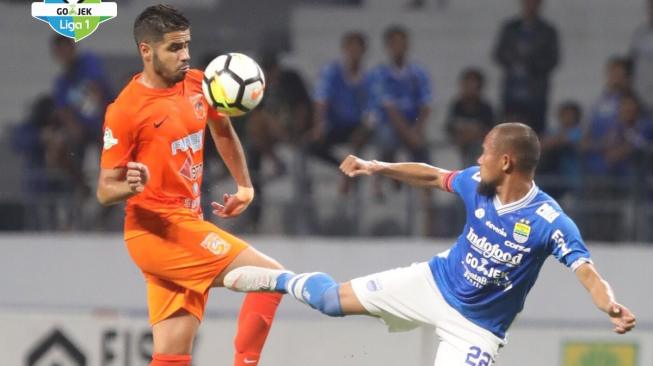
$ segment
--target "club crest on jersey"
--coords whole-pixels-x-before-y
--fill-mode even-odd
[[[103,140],[103,148],[104,150],[108,150],[112,147],[118,144],[118,139],[114,137],[112,132],[110,128],[106,127],[104,131]]]
[[[225,254],[229,252],[231,245],[220,237],[217,233],[209,233],[202,242],[201,246],[208,250],[212,253],[217,256]]]
[[[524,219],[520,219],[515,225],[513,231],[513,237],[515,241],[521,244],[525,243],[528,239],[531,231],[530,221]]]
[[[475,210],[475,217],[479,219],[483,218],[485,215],[485,210],[483,208],[479,208]]]
[[[207,110],[205,106],[202,102],[203,95],[202,94],[199,94],[192,96],[189,98],[192,105],[193,105],[195,116],[198,119],[202,120],[206,118],[207,116]]]

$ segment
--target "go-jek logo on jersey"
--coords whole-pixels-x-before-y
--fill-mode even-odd
[[[63,36],[74,39],[76,43],[96,31],[100,23],[107,21],[117,16],[117,4],[114,2],[108,2],[102,3],[102,0],[45,0],[42,2],[32,2],[32,16],[49,24],[52,29]]]

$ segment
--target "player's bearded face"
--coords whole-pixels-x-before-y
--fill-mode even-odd
[[[480,167],[480,176],[481,180],[477,188],[477,192],[481,195],[490,197],[495,195],[501,179],[501,171],[500,160],[494,148],[494,143],[492,133],[491,131],[486,137],[483,144],[483,152],[477,161]]]
[[[477,188],[477,191],[480,195],[488,197],[492,197],[492,196],[496,195],[497,187],[497,182],[489,181],[485,181],[482,179]]]
[[[186,73],[189,69],[190,53],[189,54],[190,30],[171,32],[165,34],[162,41],[153,47],[152,62],[153,68],[157,75],[163,79],[169,84],[174,84],[184,79]]]

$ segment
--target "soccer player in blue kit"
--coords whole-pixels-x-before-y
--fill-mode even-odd
[[[485,137],[482,154],[478,160],[479,166],[452,172],[421,163],[388,163],[364,160],[350,155],[341,163],[341,170],[349,176],[380,174],[421,187],[432,187],[457,194],[464,202],[466,209],[466,223],[462,233],[450,249],[433,257],[430,261],[362,277],[340,284],[324,273],[295,274],[290,272],[253,267],[242,267],[231,272],[225,279],[225,286],[237,291],[269,290],[283,292],[330,316],[365,314],[380,317],[392,331],[408,330],[423,324],[435,325],[440,342],[434,366],[488,366],[494,363],[499,349],[505,342],[506,333],[517,314],[522,310],[526,296],[534,284],[545,260],[550,254],[574,272],[598,308],[609,316],[616,333],[623,334],[635,327],[635,317],[630,310],[616,301],[609,285],[598,273],[576,225],[550,196],[538,189],[533,180],[540,153],[540,146],[536,133],[529,127],[520,123],[504,123],[496,126]]]

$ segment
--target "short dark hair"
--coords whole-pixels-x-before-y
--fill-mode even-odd
[[[570,110],[575,116],[575,120],[576,122],[580,122],[582,118],[582,108],[578,102],[572,100],[568,100],[561,103],[558,108],[558,113],[559,113],[565,110]]]
[[[622,56],[618,55],[614,55],[609,58],[607,64],[608,67],[615,66],[620,67],[624,69],[626,73],[626,76],[630,78],[632,75],[633,68],[632,65],[632,60],[627,57]]]
[[[366,49],[366,44],[367,44],[365,35],[363,33],[356,31],[349,31],[343,35],[341,41],[341,45],[344,46],[352,42],[358,43],[361,48]]]
[[[515,168],[520,171],[526,173],[534,173],[540,159],[541,148],[538,136],[532,128],[522,123],[514,122],[509,123],[502,123],[494,127],[496,131],[495,142],[499,151],[509,151],[515,158]]]
[[[190,28],[190,22],[177,8],[167,5],[158,4],[147,8],[139,14],[134,23],[133,32],[134,38],[137,45],[143,42],[157,42],[163,39],[165,33],[185,30]]]
[[[484,74],[481,69],[480,69],[476,67],[466,67],[461,73],[459,77],[461,81],[466,79],[468,78],[472,78],[476,79],[479,84],[481,88],[483,87],[485,82],[485,78]]]
[[[383,38],[385,43],[388,43],[391,38],[395,36],[400,36],[407,40],[408,36],[408,32],[404,26],[398,25],[394,24],[396,25],[391,25],[385,29],[384,33],[383,34]]]

